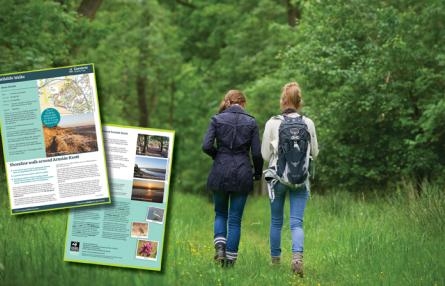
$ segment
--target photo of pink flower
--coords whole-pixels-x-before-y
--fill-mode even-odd
[[[147,243],[144,243],[140,249],[139,254],[140,255],[149,257],[152,251],[152,246],[150,242],[145,242]]]
[[[136,257],[142,259],[144,259],[155,260],[157,256],[158,242],[156,241],[142,240],[138,240]]]

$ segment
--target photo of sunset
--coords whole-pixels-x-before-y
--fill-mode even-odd
[[[132,194],[131,199],[134,200],[153,202],[159,203],[163,202],[165,182],[161,181],[154,181],[150,180],[134,179],[133,182]]]

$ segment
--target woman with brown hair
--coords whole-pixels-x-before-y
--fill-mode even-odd
[[[261,154],[258,126],[254,118],[245,111],[246,99],[242,92],[237,90],[230,90],[225,96],[220,105],[218,114],[213,116],[202,144],[202,150],[214,160],[207,182],[207,189],[213,193],[214,208],[215,212],[214,229],[215,260],[223,265],[230,266],[234,264],[238,256],[238,249],[241,231],[241,221],[248,194],[253,190],[253,180],[259,180],[261,177],[263,160]]]

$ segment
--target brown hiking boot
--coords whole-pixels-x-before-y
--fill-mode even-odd
[[[225,244],[219,243],[215,245],[215,252],[214,259],[217,264],[224,264],[225,256]]]
[[[293,254],[291,266],[293,272],[301,277],[303,277],[303,253],[298,252]]]
[[[273,256],[272,255],[271,260],[272,265],[280,265],[281,261],[280,260],[280,256]]]
[[[223,267],[225,267],[229,268],[234,266],[238,256],[238,253],[236,252],[226,251],[225,264],[224,262]]]
[[[228,267],[226,268],[234,267],[236,260],[237,259],[233,260],[235,259],[226,259],[224,265],[223,263],[223,267]]]

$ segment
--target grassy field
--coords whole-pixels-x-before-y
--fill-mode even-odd
[[[212,206],[206,198],[172,191],[167,217],[167,233],[162,272],[156,272],[63,262],[63,257],[67,210],[10,217],[5,181],[0,183],[1,194],[0,229],[0,285],[222,285],[445,285],[445,249],[444,245],[445,207],[445,197],[442,189],[426,186],[422,197],[418,199],[413,197],[414,190],[408,185],[398,190],[398,195],[383,199],[376,196],[365,198],[344,193],[334,193],[323,196],[313,195],[308,204],[305,220],[305,279],[294,277],[290,270],[290,233],[288,224],[284,227],[283,240],[283,265],[272,267],[269,263],[268,239],[269,215],[268,200],[264,197],[249,197],[244,216],[239,258],[235,267],[231,269],[222,269],[213,264],[212,227],[213,213]]]

